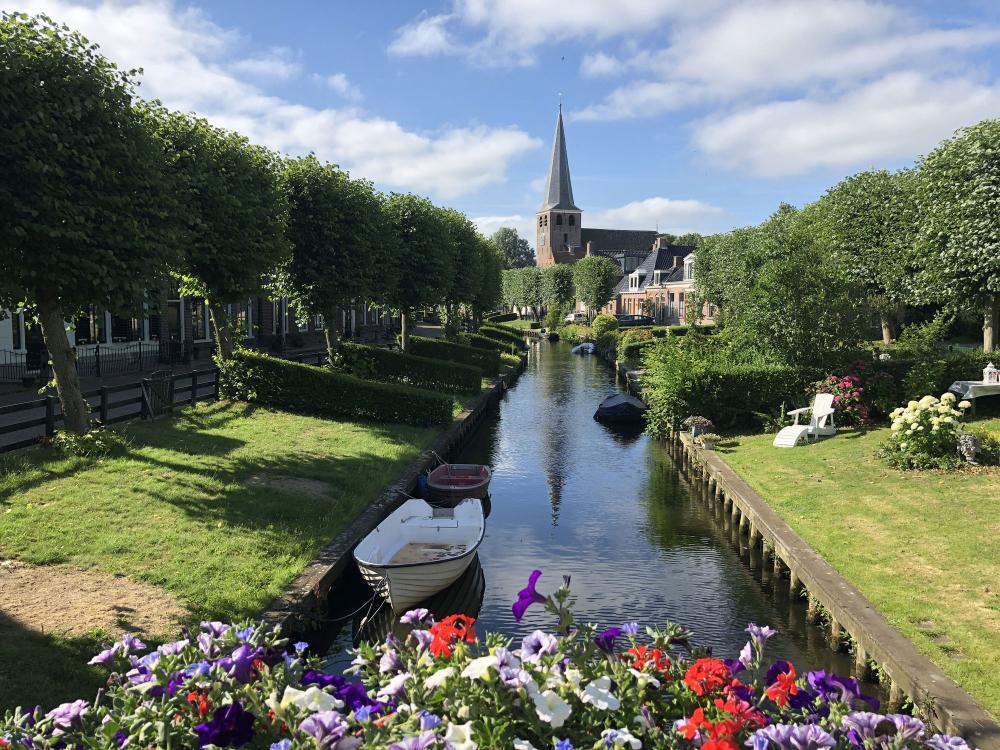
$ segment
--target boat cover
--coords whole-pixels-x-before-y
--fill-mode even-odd
[[[613,394],[602,401],[594,415],[595,420],[611,422],[641,422],[647,407],[641,400],[633,396],[625,394]]]

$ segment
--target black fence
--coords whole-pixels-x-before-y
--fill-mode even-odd
[[[62,425],[63,419],[57,396],[49,395],[43,398],[0,407],[0,453],[27,446],[53,436]],[[89,402],[91,414],[98,417],[103,424],[112,424],[139,418],[152,418],[160,413],[163,405],[150,398],[150,392],[163,393],[153,387],[154,380],[149,377],[143,380],[121,385],[104,387],[84,392],[83,396]],[[176,374],[167,374],[159,380],[167,379],[172,387],[171,403],[167,405],[168,409],[202,400],[213,400],[218,398],[218,369],[213,368]]]

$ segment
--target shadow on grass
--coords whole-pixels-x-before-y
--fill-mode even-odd
[[[106,683],[106,675],[100,670],[85,663],[110,639],[100,633],[71,637],[43,633],[29,629],[0,613],[0,712],[20,705],[29,709],[37,705],[49,708],[60,703],[80,698],[92,700],[98,689]]]

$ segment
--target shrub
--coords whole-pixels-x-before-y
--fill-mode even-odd
[[[460,333],[455,340],[460,344],[478,349],[496,351],[502,353],[508,353],[520,347],[508,342],[501,341],[484,335],[465,333]]]
[[[438,425],[452,420],[453,399],[445,395],[407,386],[372,382],[351,376],[333,372],[326,368],[292,362],[244,349],[236,351],[232,358],[219,364],[219,388],[221,397],[252,402],[290,411],[322,416],[372,420],[376,422],[397,422],[418,425]]]
[[[540,329],[542,324],[538,321],[531,321],[529,324],[529,329],[535,330]]]
[[[500,352],[495,349],[483,349],[443,340],[414,336],[410,336],[411,353],[420,356],[479,367],[487,376],[494,376],[499,373],[500,359]]]
[[[892,421],[890,437],[880,446],[880,455],[891,467],[903,469],[954,468],[961,464],[962,460],[958,450],[959,435],[963,433],[961,421],[970,403],[965,400],[957,404],[953,393],[944,393],[940,400],[928,394],[918,401],[912,400],[904,407],[899,407],[890,414]]]
[[[648,328],[629,328],[618,332],[618,337],[616,348],[617,358],[626,362],[633,362],[638,361],[642,350],[647,346],[655,342],[653,329]]]
[[[504,328],[496,326],[492,326],[482,325],[478,332],[481,335],[503,342],[521,349],[526,347],[523,335],[508,328]]]
[[[619,329],[619,323],[617,319],[610,315],[606,315],[602,314],[595,317],[591,324],[591,328],[594,336],[599,338],[605,334]]]
[[[500,354],[500,361],[503,366],[508,369],[516,367],[520,364],[520,357],[512,354]]]
[[[478,392],[482,387],[483,370],[479,367],[448,362],[408,354],[383,348],[341,342],[335,362],[335,367],[362,379],[401,384],[430,389],[439,389],[458,392]]]
[[[50,442],[53,448],[67,456],[72,456],[97,459],[120,453],[128,447],[129,443],[125,436],[104,426],[90,430],[87,434],[78,435],[70,431],[64,430],[57,432]]]
[[[497,313],[495,314],[485,316],[484,320],[493,323],[499,323],[511,321],[517,319],[517,315],[514,313]]]
[[[634,341],[624,345],[619,344],[618,351],[618,358],[623,361],[629,363],[639,362],[644,352],[656,343],[655,339]]]
[[[861,382],[860,376],[852,374],[842,376],[831,375],[810,385],[805,389],[807,394],[813,395],[822,393],[834,395],[835,421],[844,426],[858,426],[868,424],[872,421],[871,411],[863,402],[862,397],[865,389]]]
[[[962,739],[929,733],[920,719],[902,714],[880,716],[876,699],[863,694],[857,680],[820,671],[799,675],[791,662],[766,657],[767,642],[777,634],[771,628],[750,624],[747,647],[732,659],[713,658],[694,643],[692,633],[678,624],[600,628],[574,621],[568,583],[547,596],[535,590],[541,571],[535,571],[513,607],[517,622],[532,602],[540,603],[559,625],[531,633],[515,643],[502,633],[476,634],[474,618],[455,613],[437,621],[423,608],[403,614],[410,630],[382,643],[361,642],[354,654],[355,673],[348,676],[325,672],[330,667],[304,643],[293,643],[268,624],[206,622],[184,639],[151,649],[130,633],[91,660],[108,672],[107,687],[93,704],[83,699],[46,710],[9,711],[0,722],[0,733],[9,747],[165,748],[226,747],[293,750],[455,749],[604,748],[615,750],[711,747],[718,748],[839,748],[888,746],[898,750],[970,750]]]

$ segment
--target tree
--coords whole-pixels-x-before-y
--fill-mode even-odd
[[[542,282],[541,270],[535,265],[522,267],[514,271],[521,275],[520,288],[521,297],[519,305],[531,310],[532,316],[537,320],[539,308],[543,305]]]
[[[90,305],[99,304],[113,311],[137,313],[164,280],[173,252],[174,191],[166,174],[163,150],[134,109],[135,72],[121,72],[82,36],[43,17],[4,13],[0,18],[0,194],[0,306],[36,313],[51,361],[66,429],[81,435],[89,429],[89,408],[83,398],[65,321]]]
[[[505,268],[510,269],[536,265],[535,256],[527,240],[520,237],[516,229],[508,227],[502,227],[493,234],[490,239],[497,248],[504,260]]]
[[[572,267],[564,264],[558,264],[542,269],[542,294],[543,304],[553,307],[561,308],[573,302],[575,298],[574,276]]]
[[[390,240],[394,245],[393,262],[397,272],[386,298],[389,305],[401,312],[402,328],[402,347],[404,352],[409,352],[410,321],[414,310],[440,304],[451,287],[451,275],[454,271],[454,259],[446,228],[439,210],[428,200],[409,194],[392,193],[385,202],[384,207],[391,234]]]
[[[496,309],[502,300],[502,275],[503,261],[493,244],[479,234],[477,241],[481,262],[481,271],[480,282],[471,304],[473,315],[474,325],[478,326],[481,322],[483,315],[488,312]]]
[[[481,255],[480,236],[474,224],[463,214],[454,209],[439,209],[443,223],[446,229],[454,259],[449,288],[444,297],[446,335],[453,336],[458,333],[459,306],[473,303],[482,282],[483,260]]]
[[[822,213],[821,224],[824,238],[846,274],[861,285],[871,306],[880,315],[883,343],[891,344],[902,315],[903,307],[913,293],[908,282],[913,276],[906,271],[912,264],[916,227],[913,172],[907,171],[892,174],[885,170],[872,170],[858,173],[840,182],[821,199],[817,208]]]
[[[342,322],[342,310],[358,299],[371,300],[381,295],[390,264],[386,262],[388,253],[381,197],[367,181],[350,179],[347,173],[330,164],[321,164],[313,155],[286,161],[282,170],[281,185],[289,206],[288,235],[292,248],[277,277],[277,287],[302,314],[322,315],[325,321],[324,331],[328,352],[331,358],[336,354]]]
[[[614,262],[601,256],[589,256],[581,259],[573,267],[573,275],[576,297],[587,307],[588,313],[592,314],[604,306],[612,299],[613,291],[621,275],[621,270]]]
[[[233,348],[232,324],[226,310],[228,304],[240,302],[261,292],[266,276],[274,273],[290,252],[286,231],[288,206],[280,184],[280,163],[276,154],[263,147],[251,144],[241,135],[212,126],[205,120],[152,105],[147,109],[149,120],[166,144],[184,202],[185,229],[182,240],[183,258],[177,269],[183,295],[206,298],[220,356],[224,360],[231,356]]]
[[[501,299],[503,304],[509,308],[517,308],[522,295],[521,290],[521,285],[522,279],[518,269],[506,269],[501,272]],[[499,254],[499,250],[494,250],[502,264],[503,260]]]
[[[921,276],[920,294],[924,300],[941,302],[951,309],[973,308],[983,312],[983,349],[988,352],[995,351],[1000,323],[1000,152],[996,149],[1000,132],[1000,120],[992,119],[959,131],[955,137],[944,142],[920,163],[917,184],[917,203],[921,220],[918,250],[925,263]]]

